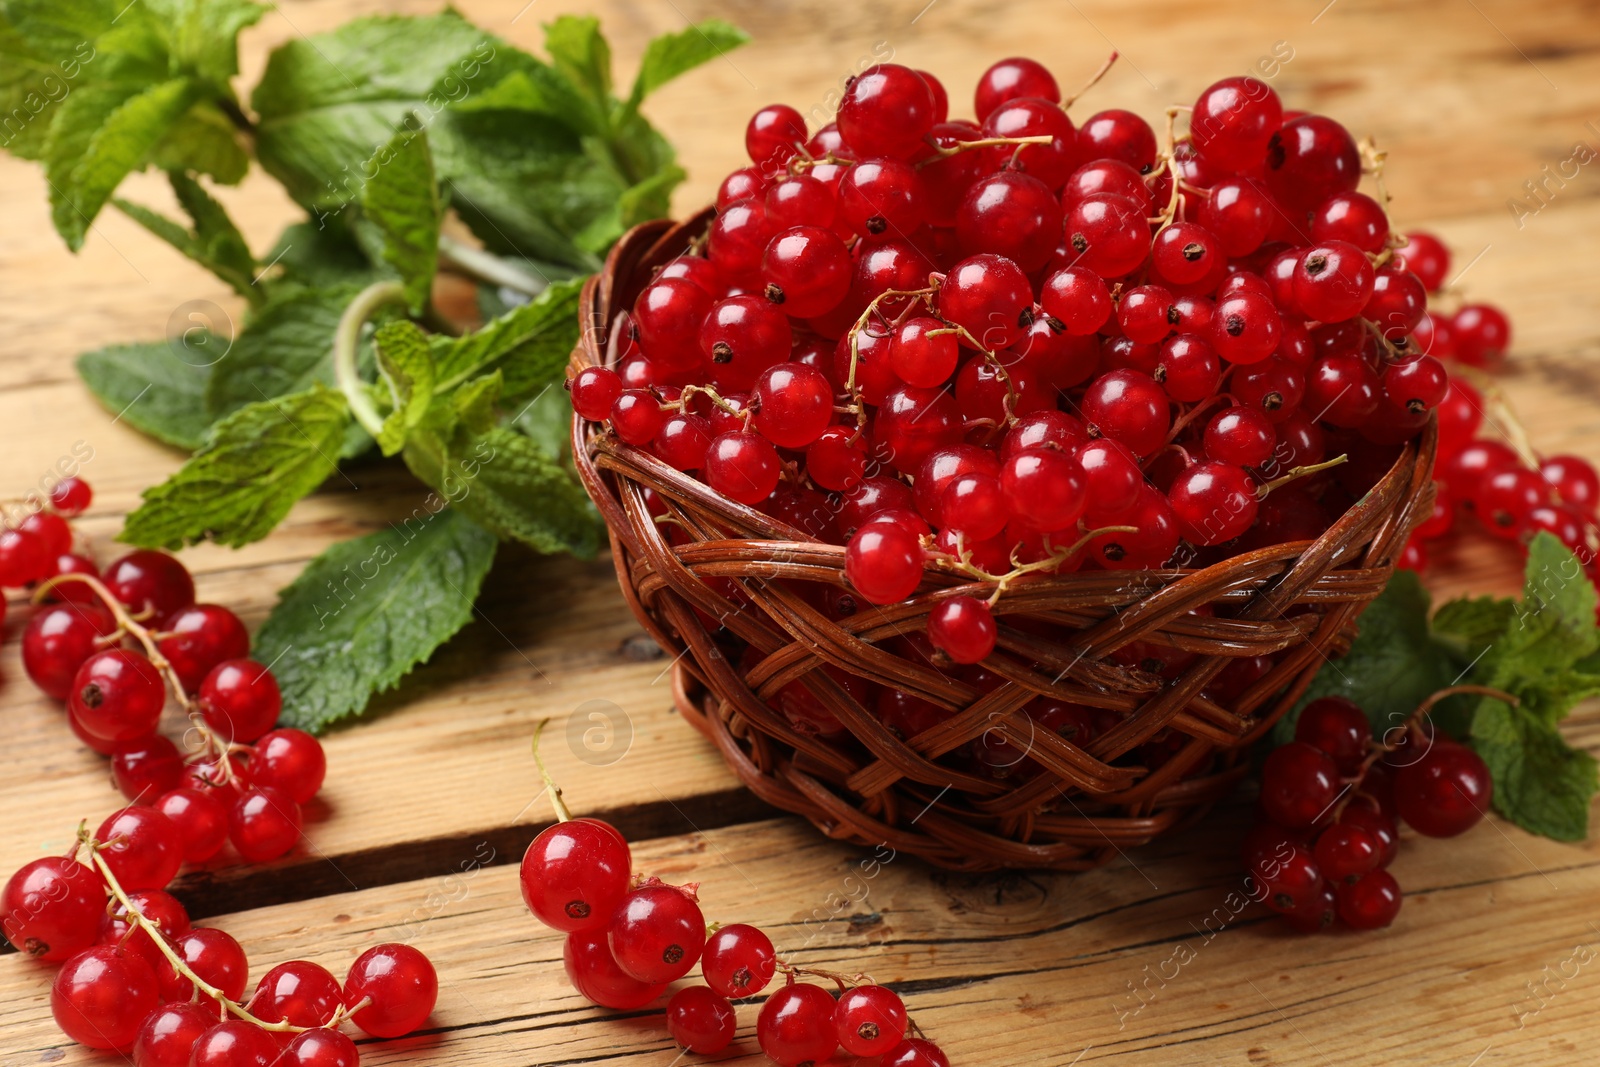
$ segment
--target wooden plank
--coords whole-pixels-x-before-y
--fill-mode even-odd
[[[913,1017],[962,1064],[1467,1063],[1489,1046],[1497,1064],[1547,1065],[1600,1040],[1586,975],[1552,980],[1541,1012],[1528,993],[1597,935],[1575,902],[1600,896],[1600,846],[1557,845],[1496,822],[1449,842],[1407,839],[1394,869],[1409,895],[1395,927],[1373,935],[1292,936],[1260,907],[1237,903],[1243,882],[1232,853],[1250,810],[1235,804],[1186,841],[1152,847],[1108,869],[1081,876],[956,876],[930,871],[913,859],[838,847],[787,819],[652,841],[635,847],[635,867],[673,881],[699,881],[707,919],[761,925],[796,966],[866,973],[903,991]],[[514,867],[457,872],[475,853],[467,843],[429,879],[226,916],[213,923],[237,936],[253,957],[252,975],[288,958],[312,958],[339,973],[358,952],[380,941],[407,940],[427,952],[441,971],[441,998],[427,1032],[410,1039],[362,1046],[365,1064],[665,1064],[673,1058],[658,1010],[619,1015],[589,1008],[565,982],[559,938],[535,924],[521,904]],[[0,1019],[14,1063],[96,1064],[98,1057],[66,1045],[48,1018],[45,970],[15,957],[0,960]],[[753,1042],[754,1007],[742,1008],[739,1051],[722,1062],[764,1063]]]

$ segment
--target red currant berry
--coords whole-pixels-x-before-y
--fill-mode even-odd
[[[255,784],[279,789],[298,804],[308,803],[321,788],[326,773],[326,758],[322,747],[315,737],[298,729],[284,728],[269,732],[257,740],[251,750],[249,762],[250,777]]]
[[[1334,195],[1355,190],[1362,172],[1360,154],[1354,140],[1343,126],[1331,119],[1316,115],[1301,115],[1284,122],[1281,129],[1270,137],[1266,153],[1266,180],[1273,197],[1293,216],[1303,216]]]
[[[1113,525],[1134,527],[1133,532],[1125,531],[1100,535],[1091,541],[1091,551],[1101,566],[1109,570],[1132,570],[1159,567],[1171,559],[1180,542],[1180,528],[1176,517],[1166,498],[1152,486],[1144,484],[1134,505],[1123,512],[1093,516],[1093,526]]]
[[[20,533],[35,539],[42,547],[48,563],[72,549],[72,531],[66,520],[54,512],[38,511],[28,515],[17,528]]]
[[[1328,929],[1337,920],[1337,898],[1334,888],[1325,881],[1319,891],[1291,911],[1282,913],[1285,920],[1290,927],[1300,933],[1315,933]]]
[[[1373,870],[1351,884],[1339,886],[1336,891],[1339,917],[1350,927],[1357,930],[1371,930],[1389,926],[1398,914],[1402,900],[1398,883],[1387,870]]]
[[[897,376],[907,384],[923,388],[934,388],[946,382],[955,370],[959,357],[959,345],[954,332],[940,320],[926,316],[909,318],[896,329],[889,350],[890,363]]]
[[[1116,370],[1104,374],[1090,385],[1081,402],[1083,416],[1094,432],[1121,443],[1137,456],[1151,455],[1164,445],[1170,425],[1169,401],[1164,391],[1149,375],[1130,370]]]
[[[1113,304],[1105,283],[1098,274],[1082,267],[1066,267],[1052,273],[1045,281],[1041,292],[1040,303],[1046,315],[1062,323],[1067,334],[1074,336],[1087,336],[1095,333],[1107,322],[1113,312]]]
[[[1020,340],[1033,321],[1032,292],[1026,276],[1016,263],[1002,256],[985,253],[969,257],[952,267],[943,281],[938,297],[939,311],[945,319],[963,328],[985,348],[996,350],[1008,347]]]
[[[109,946],[99,946],[85,950],[67,961],[56,975],[51,990],[51,1010],[57,1024],[69,1038],[90,1048],[125,1051],[133,1047],[145,1019],[160,1005],[156,979],[148,964],[139,955]]]
[[[764,1053],[781,1067],[795,1067],[807,1063],[819,1063],[831,1057],[839,1045],[834,1021],[835,1002],[833,996],[819,986],[791,981],[768,998],[760,1010],[757,1025],[757,1039]]]
[[[1316,208],[1311,217],[1311,236],[1319,243],[1331,241],[1348,242],[1364,252],[1376,254],[1384,249],[1389,232],[1389,224],[1384,208],[1370,197],[1358,192],[1345,192],[1331,197]]]
[[[1074,456],[1084,471],[1087,496],[1097,516],[1123,513],[1136,505],[1145,482],[1136,458],[1126,447],[1111,439],[1097,439],[1078,446]]]
[[[106,906],[107,892],[98,874],[86,865],[60,857],[49,857],[29,862],[12,875],[0,896],[0,929],[13,946],[26,955],[46,961],[61,961],[96,943]]]
[[[839,514],[839,526],[842,533],[852,534],[875,516],[890,510],[916,511],[917,505],[912,489],[901,482],[890,477],[879,476],[867,479],[844,494],[844,501]]]
[[[1399,842],[1397,827],[1388,814],[1364,805],[1360,797],[1340,815],[1340,823],[1365,832],[1377,843],[1379,854],[1377,866],[1386,868],[1398,854]],[[1366,781],[1362,784],[1364,789],[1372,789],[1379,772],[1384,770],[1380,764],[1369,770]]]
[[[879,64],[868,68],[851,80],[839,106],[836,121],[846,143],[858,152],[869,150],[893,159],[908,159],[918,150],[935,122],[935,102],[929,86],[915,70],[895,64]]]
[[[1198,286],[1208,292],[1215,286],[1206,284],[1206,280],[1220,278],[1226,263],[1226,254],[1218,238],[1202,225],[1186,222],[1175,222],[1161,231],[1154,241],[1152,256],[1153,275],[1174,286]]]
[[[832,420],[833,390],[826,376],[815,369],[798,363],[781,363],[762,372],[755,385],[755,427],[762,435],[780,447],[794,449],[804,448],[817,439]]]
[[[155,619],[165,619],[178,609],[194,603],[194,584],[188,570],[175,558],[165,553],[152,550],[136,550],[112,563],[104,570],[103,581],[112,594],[135,615],[146,614]]]
[[[1520,467],[1492,471],[1483,477],[1472,499],[1474,509],[1491,533],[1509,539],[1515,538],[1533,509],[1549,502],[1550,488],[1548,482],[1536,472]]]
[[[1013,57],[996,62],[980,77],[975,94],[975,112],[980,122],[986,120],[993,111],[1009,101],[1025,97],[1033,97],[1059,104],[1061,97],[1059,86],[1048,70],[1036,61],[1025,57]]]
[[[1204,432],[1203,445],[1206,456],[1211,459],[1244,467],[1261,467],[1272,455],[1278,438],[1270,420],[1260,410],[1250,407],[1235,407],[1221,411],[1211,419]]]
[[[232,1019],[215,1025],[198,1039],[193,1049],[190,1067],[272,1067],[280,1062],[281,1047],[272,1034],[253,1023]]]
[[[250,659],[232,659],[218,664],[206,676],[199,689],[197,702],[201,713],[208,725],[224,739],[239,742],[253,742],[272,728],[282,708],[282,698],[276,679],[267,668]]]
[[[1255,520],[1259,501],[1256,484],[1243,468],[1232,464],[1207,460],[1190,465],[1175,478],[1168,493],[1169,502],[1183,536],[1195,545],[1214,545],[1230,541],[1244,533]]]
[[[1400,768],[1395,777],[1395,801],[1400,818],[1419,832],[1429,837],[1451,837],[1462,833],[1480,821],[1490,804],[1493,794],[1493,782],[1486,764],[1476,753],[1463,745],[1440,739],[1420,758]]]
[[[297,1034],[287,1045],[284,1056],[285,1062],[281,1062],[277,1067],[359,1067],[359,1052],[354,1042],[340,1031],[328,1028],[314,1028]]]
[[[1450,268],[1450,255],[1446,246],[1436,237],[1424,232],[1416,231],[1404,235],[1407,242],[1396,250],[1395,263],[1418,277],[1429,292],[1436,292],[1443,288]]]
[[[1075,524],[1093,497],[1089,480],[1081,463],[1062,452],[1044,448],[1034,448],[1019,452],[1007,458],[1001,465],[1000,483],[1011,512],[1035,529],[1046,532],[1066,529]]]
[[[994,650],[997,634],[996,625],[989,607],[985,602],[971,597],[961,596],[942,601],[930,612],[928,623],[928,636],[932,644],[958,663],[969,664],[981,662]]]
[[[174,742],[161,735],[150,735],[145,738],[120,744],[112,755],[111,768],[114,782],[125,797],[136,803],[153,804],[156,798],[178,787],[185,777],[185,768],[180,754]]]
[[[711,307],[699,329],[699,345],[710,366],[710,374],[721,388],[741,391],[749,389],[763,370],[787,358],[792,348],[792,327],[784,311],[762,296],[740,295],[719,301]]]
[[[834,1021],[839,1044],[852,1056],[873,1057],[887,1052],[902,1042],[908,1020],[904,1004],[897,994],[883,986],[864,985],[852,988],[841,995],[834,1009]]]
[[[88,509],[93,495],[89,484],[81,478],[74,476],[65,478],[51,489],[50,496],[52,505],[60,514],[69,518],[78,516]]]
[[[83,604],[98,603],[98,595],[85,583],[74,581],[65,581],[51,585],[43,598],[49,602],[67,601]],[[90,558],[77,553],[67,552],[59,555],[55,560],[49,578],[65,575],[83,575],[96,578],[100,577],[98,566]]]
[[[613,956],[621,969],[639,981],[654,984],[671,982],[688,973],[699,959],[705,940],[705,920],[690,891],[672,885],[643,885],[626,895],[610,920],[607,933]]]
[[[848,248],[836,233],[816,225],[797,225],[780,232],[771,239],[764,252],[761,267],[763,294],[768,301],[780,306],[784,313],[795,318],[815,318],[832,310],[848,295],[851,287],[853,266]]]
[[[868,239],[889,233],[905,240],[926,221],[928,214],[927,196],[919,172],[907,163],[887,158],[871,158],[851,166],[838,183],[838,218],[856,235]]]
[[[1213,84],[1199,95],[1190,119],[1191,138],[1201,158],[1208,163],[1226,171],[1238,172],[1255,168],[1265,156],[1269,142],[1283,124],[1282,105],[1276,93],[1264,83],[1253,77],[1229,77]]]
[[[872,604],[896,603],[912,595],[922,580],[924,564],[922,546],[916,534],[904,528],[882,522],[875,522],[862,526],[852,537],[846,550],[846,575],[852,586]]]
[[[312,962],[297,960],[278,965],[269,970],[259,982],[247,1005],[248,1012],[266,1022],[288,1022],[295,1026],[314,1027],[327,1025],[343,1001],[338,981],[326,969]]]
[[[668,1001],[665,1016],[667,1028],[674,1041],[689,1052],[706,1055],[720,1052],[730,1044],[737,1031],[736,1013],[728,1000],[704,986],[689,986],[678,991]]]
[[[759,504],[770,496],[780,480],[782,466],[776,450],[770,441],[756,433],[737,431],[722,434],[713,440],[706,454],[703,472],[708,485],[730,499],[748,505]]]
[[[1157,153],[1157,144],[1154,132],[1146,121],[1135,113],[1120,109],[1109,109],[1095,114],[1085,122],[1079,136],[1080,154],[1086,159],[1107,159],[1122,162],[1141,174],[1149,174],[1153,168]]]
[[[675,469],[685,471],[695,470],[702,466],[712,435],[710,420],[702,416],[680,412],[669,417],[663,425],[660,433],[653,443],[652,448],[657,457]]]
[[[68,713],[85,733],[113,746],[146,738],[156,730],[166,698],[165,683],[148,659],[138,653],[123,649],[107,649],[90,655],[79,668],[74,678],[68,701]]]
[[[197,927],[183,932],[172,939],[172,947],[193,973],[232,1001],[240,1001],[247,985],[248,959],[238,941],[224,931],[205,927]],[[194,993],[193,981],[177,972],[166,958],[161,955],[156,968],[163,996],[167,1001],[188,1000]],[[199,1002],[214,1013],[221,1007],[203,994]]]
[[[1341,822],[1325,829],[1318,835],[1314,851],[1317,865],[1327,880],[1338,883],[1350,883],[1377,868],[1383,852],[1382,844],[1365,830],[1353,825]]]
[[[1272,301],[1255,292],[1240,291],[1218,301],[1211,321],[1208,338],[1219,357],[1234,364],[1250,364],[1257,363],[1271,356],[1278,346],[1282,327],[1282,318]]]
[[[38,537],[15,529],[7,528],[0,531],[0,587],[19,588],[44,579],[49,576],[54,555],[47,551],[47,547]]]
[[[1561,503],[1593,516],[1600,507],[1600,475],[1588,461],[1574,455],[1556,455],[1543,460],[1539,468],[1541,474],[1554,490]]]
[[[1313,364],[1307,376],[1303,405],[1305,412],[1314,419],[1345,428],[1360,426],[1378,407],[1382,386],[1377,376],[1363,357],[1353,354],[1335,354],[1321,359]]]
[[[734,170],[721,183],[715,201],[715,205],[719,211],[734,203],[763,195],[767,187],[767,180],[760,168],[753,166]]]
[[[1510,325],[1504,314],[1490,305],[1468,304],[1457,311],[1452,320],[1456,355],[1462,362],[1475,366],[1489,366],[1498,362],[1510,345]]]
[[[173,666],[186,692],[193,693],[199,688],[209,672],[223,660],[243,658],[249,654],[250,638],[242,621],[229,609],[215,604],[194,604],[180,609],[165,619],[160,628],[162,634],[156,647]]]
[[[550,927],[567,932],[598,928],[606,924],[627,891],[632,858],[627,843],[616,829],[601,820],[581,818],[557,823],[541,832],[530,845],[521,862],[520,879],[523,899],[534,916]]]
[[[193,1048],[203,1034],[217,1024],[215,1016],[195,1003],[169,1003],[152,1012],[143,1022],[133,1047],[133,1062],[136,1067],[189,1067]]]
[[[760,992],[771,981],[776,969],[776,957],[772,942],[762,931],[746,924],[734,924],[720,929],[707,940],[701,960],[702,975],[712,990],[723,998],[734,999],[750,996]]]
[[[1052,190],[1059,190],[1078,164],[1079,150],[1078,137],[1071,120],[1058,104],[1044,99],[1022,97],[1011,100],[994,110],[983,120],[982,133],[985,138],[1020,138],[1047,135],[1052,139],[1047,143],[1002,148],[1009,167],[1036,179]]]
[[[1270,754],[1262,770],[1260,798],[1262,808],[1271,820],[1291,829],[1309,827],[1325,816],[1338,796],[1340,786],[1337,766],[1325,752],[1301,741],[1294,741],[1280,746]]]
[[[1277,856],[1263,861],[1251,871],[1260,879],[1265,894],[1263,901],[1269,907],[1281,913],[1290,913],[1306,906],[1317,897],[1323,887],[1323,878],[1310,850],[1302,845],[1294,844]]]
[[[702,358],[699,337],[702,323],[713,306],[713,297],[699,286],[684,278],[662,278],[645,288],[634,305],[633,318],[643,353],[653,363],[669,369],[686,370],[699,366]],[[740,208],[737,203],[728,209],[732,213]],[[754,256],[759,259],[760,249]]]
[[[665,423],[667,415],[654,394],[644,389],[627,389],[622,392],[613,406],[610,416],[612,425],[618,437],[628,444],[638,446],[649,444],[658,434]]]
[[[612,955],[605,926],[600,926],[567,934],[564,949],[564,960],[566,972],[575,989],[588,1000],[614,1010],[638,1010],[656,1001],[665,988],[665,984],[651,984],[640,981],[623,972]]]
[[[47,695],[60,700],[67,699],[78,670],[99,646],[100,639],[113,634],[118,627],[110,613],[97,604],[70,603],[45,608],[34,615],[29,621],[22,640],[22,661],[29,678]]]
[[[252,863],[266,863],[281,857],[293,848],[301,833],[301,814],[298,805],[285,794],[276,789],[252,786],[235,801],[229,815],[229,839],[242,857]]]
[[[838,193],[836,184],[822,181],[809,173],[787,178],[769,187],[764,199],[768,219],[776,230],[781,231],[800,226],[817,227],[831,232],[837,212]]]
[[[622,390],[622,383],[616,372],[607,367],[586,367],[568,381],[574,409],[578,414],[589,421],[600,422],[608,417],[615,402]]]
[[[971,186],[957,214],[956,229],[960,249],[968,256],[988,252],[1008,258],[1025,272],[1037,271],[1049,262],[1061,239],[1063,216],[1060,204],[1048,185],[1037,178],[1013,171],[1005,171],[986,178]]]
[[[1296,723],[1295,739],[1310,745],[1327,754],[1333,761],[1340,775],[1353,776],[1367,755],[1372,736],[1369,718],[1356,704],[1342,697],[1332,696],[1317,699],[1306,705]]]
[[[956,398],[946,389],[922,389],[908,386],[893,390],[878,409],[873,427],[874,451],[902,473],[914,473],[932,451],[958,443],[963,435],[963,422]]]
[[[1372,294],[1375,274],[1371,262],[1360,248],[1343,241],[1328,241],[1306,249],[1293,276],[1293,290],[1296,307],[1307,317],[1325,323],[1343,322],[1361,313]]]
[[[351,966],[344,984],[344,1003],[352,1012],[350,1019],[365,1033],[378,1038],[396,1038],[412,1033],[423,1025],[435,1006],[438,990],[438,980],[434,966],[423,953],[408,945],[392,943],[376,946],[363,952]],[[363,1001],[371,1001],[359,1008]]]
[[[96,832],[95,839],[105,844],[99,853],[124,889],[128,891],[163,888],[172,881],[183,861],[182,840],[177,828],[163,815],[151,807],[130,807],[113,814],[104,821]]]
[[[1274,209],[1270,201],[1257,185],[1245,179],[1229,179],[1212,186],[1207,197],[1199,203],[1196,214],[1197,222],[1216,236],[1224,253],[1229,256],[1247,256],[1258,249],[1266,237]]]
[[[1165,339],[1172,332],[1169,318],[1173,297],[1170,291],[1160,285],[1145,285],[1124,291],[1117,310],[1118,325],[1128,339],[1140,344],[1155,344]]]
[[[933,1043],[924,1039],[907,1038],[886,1054],[881,1060],[880,1067],[951,1067],[948,1057]]]
[[[858,432],[854,427],[833,426],[828,428],[808,447],[806,457],[806,470],[812,481],[824,489],[835,491],[847,490],[861,483],[865,473],[866,455],[864,447],[856,440]]]
[[[153,806],[170,820],[179,831],[183,861],[189,863],[202,863],[214,857],[227,840],[228,810],[212,791],[204,791],[191,788],[177,788],[159,796]]]
[[[1147,214],[1138,203],[1116,194],[1098,193],[1083,198],[1072,205],[1065,216],[1066,243],[1076,257],[1074,263],[1093,271],[1106,279],[1119,278],[1133,271],[1143,263],[1150,252],[1151,242]]]
[[[745,133],[745,145],[751,160],[761,168],[781,168],[797,153],[808,137],[804,120],[797,110],[785,104],[773,104],[758,110],[749,121]]]
[[[712,263],[726,278],[735,279],[750,277],[758,271],[766,248],[774,233],[774,227],[766,215],[764,196],[735,202],[720,210],[709,228],[707,248]],[[676,362],[660,355],[646,341],[645,354],[653,360],[664,360],[679,369],[691,369],[695,361]],[[645,309],[642,297],[635,309],[635,316],[644,335]]]

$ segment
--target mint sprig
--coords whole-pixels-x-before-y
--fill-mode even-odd
[[[24,108],[31,121],[0,138],[0,147],[45,166],[55,227],[75,251],[109,203],[228,285],[240,306],[175,317],[168,342],[109,346],[81,356],[78,369],[91,391],[127,424],[194,455],[129,516],[122,540],[170,549],[205,539],[237,547],[267,535],[298,501],[352,462],[404,462],[433,506],[427,533],[393,544],[386,533],[329,548],[288,591],[261,632],[257,655],[278,665],[289,720],[316,729],[362,709],[371,693],[390,686],[465,623],[498,538],[587,557],[601,547],[601,527],[566,455],[570,408],[560,381],[577,338],[580,283],[628,226],[664,214],[683,174],[669,145],[639,112],[650,91],[745,42],[743,32],[716,20],[652,42],[626,99],[616,95],[610,50],[595,19],[561,16],[545,27],[545,58],[526,53],[449,11],[426,17],[373,16],[275,48],[245,105],[235,91],[238,33],[269,9],[251,0],[0,0],[0,112]],[[257,163],[306,211],[268,250],[254,252],[208,185],[237,183]],[[401,560],[329,622],[314,603],[317,581],[381,550]],[[485,322],[474,330],[446,320],[430,299],[441,270],[473,279]],[[154,166],[166,172],[184,219],[116,196],[124,176]],[[66,95],[40,96],[46,76],[71,87]],[[442,233],[469,228],[478,247]]]
[[[1277,726],[1276,740],[1291,740],[1300,707],[1319,697],[1339,694],[1365,708],[1377,734],[1400,723],[1429,694],[1454,683],[1490,686],[1519,698],[1516,707],[1491,697],[1453,697],[1438,705],[1432,717],[1449,733],[1468,742],[1488,764],[1495,783],[1494,806],[1499,813],[1530,832],[1569,842],[1586,838],[1591,801],[1600,785],[1595,758],[1564,741],[1558,726],[1579,701],[1600,695],[1600,628],[1596,624],[1596,592],[1578,559],[1551,534],[1542,532],[1531,541],[1522,599],[1479,597],[1449,601],[1430,616],[1430,598],[1413,573],[1398,570],[1383,593],[1361,616],[1359,633],[1346,657],[1323,665],[1298,707]]]

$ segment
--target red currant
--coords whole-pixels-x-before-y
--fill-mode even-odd
[[[1024,97],[1033,97],[1059,104],[1061,97],[1059,86],[1048,70],[1036,61],[1025,57],[1013,57],[996,62],[980,77],[975,94],[975,112],[979,121],[983,121],[997,108],[1009,101]]]
[[[82,514],[90,505],[93,495],[89,484],[81,478],[74,476],[65,478],[51,489],[50,496],[52,505],[61,515],[71,518]]]
[[[273,967],[262,977],[247,1005],[247,1010],[262,1021],[273,1023],[284,1022],[303,1027],[324,1026],[330,1021],[343,1000],[338,981],[324,968],[310,961],[296,960]]]
[[[328,1028],[313,1028],[297,1035],[289,1042],[285,1051],[285,1061],[277,1067],[359,1067],[359,1053],[354,1042],[340,1031]]]
[[[79,668],[74,678],[68,701],[68,713],[85,733],[113,746],[146,738],[156,730],[166,698],[165,683],[148,659],[138,653],[123,649],[107,649],[91,655]]]
[[[616,372],[607,367],[587,367],[577,373],[569,382],[574,410],[585,419],[596,422],[602,421],[608,417],[615,402],[622,390],[622,383]]]
[[[189,1067],[192,1051],[201,1036],[216,1024],[216,1017],[196,1003],[168,1003],[149,1014],[142,1024],[133,1047],[133,1062],[136,1067]]]
[[[1277,94],[1266,84],[1254,78],[1240,76],[1227,78],[1213,84],[1200,94],[1190,118],[1191,139],[1203,160],[1224,170],[1238,172],[1250,169],[1259,164],[1266,152],[1268,143],[1283,125],[1283,109]]]
[[[702,974],[712,990],[723,998],[734,999],[750,996],[760,992],[770,982],[776,971],[776,957],[771,940],[760,929],[744,924],[734,924],[720,929],[707,940],[701,959]]]
[[[928,636],[934,646],[943,651],[955,662],[965,664],[977,663],[987,658],[995,647],[997,628],[988,604],[975,598],[962,596],[940,601],[929,614]]]
[[[1359,706],[1342,697],[1331,696],[1312,700],[1301,712],[1295,728],[1295,740],[1308,744],[1325,753],[1333,760],[1339,774],[1347,776],[1354,775],[1367,755],[1372,736],[1369,719]]]
[[[610,920],[607,932],[613,956],[621,969],[639,981],[654,984],[671,982],[688,973],[699,959],[705,940],[705,920],[690,890],[659,884],[641,886],[626,895]]]
[[[194,603],[194,583],[189,571],[175,558],[165,553],[152,550],[137,550],[115,561],[104,570],[103,582],[117,599],[136,615],[147,614],[154,619],[165,619],[178,609]]]
[[[1262,770],[1260,799],[1262,807],[1269,818],[1285,827],[1302,828],[1311,826],[1326,814],[1338,796],[1340,786],[1337,766],[1326,753],[1300,740],[1279,746],[1269,756]]]
[[[550,927],[567,932],[603,927],[627,892],[632,856],[626,842],[617,830],[601,820],[580,818],[557,823],[541,832],[530,845],[521,862],[520,882],[524,901],[535,917]]]
[[[211,669],[199,688],[197,702],[206,723],[224,739],[240,742],[253,742],[272,728],[282,708],[282,698],[276,679],[267,668],[252,660],[242,658],[223,661]]]
[[[158,797],[153,806],[170,820],[179,831],[183,860],[188,863],[202,863],[214,857],[227,840],[228,824],[228,810],[211,789],[204,791],[192,788],[176,788]]]
[[[29,862],[13,874],[0,894],[0,930],[21,953],[46,961],[61,961],[96,943],[108,895],[98,875],[86,865],[59,857],[49,857]]]
[[[850,540],[846,553],[846,575],[852,586],[872,604],[891,604],[912,596],[922,579],[924,566],[922,546],[916,534],[902,527],[884,522],[871,522],[857,530]]]
[[[1439,738],[1422,757],[1400,768],[1395,777],[1395,801],[1400,818],[1420,833],[1432,837],[1456,836],[1475,825],[1487,811],[1493,796],[1493,782],[1486,764],[1474,751],[1459,744]]]
[[[241,856],[251,863],[267,863],[286,854],[299,839],[301,830],[301,813],[298,805],[284,793],[268,787],[251,787],[239,796],[229,813],[229,839]]]
[[[352,1012],[350,1019],[365,1033],[377,1038],[395,1038],[409,1034],[421,1027],[431,1013],[437,1000],[438,980],[434,966],[422,952],[406,944],[388,943],[364,951],[351,966],[344,984],[344,1003]]]
[[[153,804],[157,797],[179,787],[186,775],[182,758],[175,744],[163,735],[153,734],[144,738],[120,744],[111,757],[111,769],[114,782],[126,798],[136,803]]]
[[[160,1004],[156,978],[148,965],[139,955],[106,945],[85,950],[67,961],[56,975],[51,990],[51,1009],[57,1025],[69,1038],[90,1048],[126,1051],[134,1045],[144,1021]]]
[[[772,443],[759,434],[742,431],[723,433],[713,440],[707,452],[703,471],[707,484],[726,497],[743,504],[756,505],[771,496],[781,477],[781,461]]]
[[[272,1067],[280,1062],[280,1045],[273,1035],[255,1024],[234,1018],[215,1025],[198,1039],[193,1049],[190,1067]]]
[[[667,985],[645,983],[623,972],[612,955],[605,926],[601,925],[567,934],[564,947],[565,970],[575,989],[588,1000],[614,1010],[637,1010],[650,1004],[659,998]]]
[[[763,1052],[781,1067],[795,1067],[807,1063],[819,1063],[831,1057],[839,1045],[834,1021],[835,999],[819,986],[792,981],[770,996],[761,1007],[757,1024],[757,1038]]]
[[[783,313],[796,318],[815,318],[832,310],[844,300],[851,288],[853,267],[849,250],[838,234],[816,225],[797,225],[780,232],[771,239],[764,252],[761,265],[764,298],[783,308]]]
[[[157,648],[173,667],[186,692],[193,693],[200,687],[206,676],[215,666],[225,660],[243,658],[249,654],[250,638],[242,621],[229,609],[215,604],[194,604],[179,609],[162,622]]]
[[[668,1001],[665,1016],[667,1028],[674,1041],[688,1051],[704,1055],[720,1052],[730,1044],[737,1030],[736,1013],[728,1000],[704,986],[689,986],[678,991]]]
[[[839,106],[836,121],[846,143],[857,151],[871,150],[893,159],[908,159],[917,151],[936,120],[933,94],[927,83],[915,70],[895,64],[879,64],[868,68],[851,80]]]
[[[1357,930],[1371,930],[1389,926],[1398,914],[1401,904],[1401,893],[1397,882],[1387,870],[1373,870],[1351,884],[1339,886],[1336,891],[1339,917],[1350,927]]]

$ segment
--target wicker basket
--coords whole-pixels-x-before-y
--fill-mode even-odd
[[[923,661],[905,659],[882,645],[890,636],[923,629],[929,609],[943,597],[988,590],[932,565],[912,601],[832,621],[793,588],[798,581],[844,585],[844,547],[816,542],[778,520],[732,501],[581,418],[573,423],[577,469],[608,525],[621,588],[640,622],[675,660],[675,694],[679,709],[717,744],[727,762],[754,793],[778,808],[804,815],[831,837],[918,855],[941,867],[966,870],[1013,868],[1088,869],[1197,819],[1249,769],[1244,750],[1295,703],[1324,659],[1347,648],[1357,615],[1382,589],[1411,527],[1431,510],[1435,427],[1407,447],[1383,479],[1319,538],[1250,552],[1202,569],[1030,576],[1010,588],[996,606],[1000,642],[985,665],[1007,681],[986,694]],[[661,265],[682,252],[709,222],[709,212],[682,224],[648,222],[626,234],[582,293],[583,339],[573,355],[573,370],[607,361],[606,330]],[[949,719],[907,740],[895,735],[822,669],[824,663],[952,710]],[[1020,783],[955,769],[933,761],[988,731],[1024,747],[1043,771]],[[1034,731],[1022,707],[1038,694],[1121,713],[1122,720],[1081,748],[1050,731]],[[797,679],[845,725],[858,743],[839,746],[795,730],[769,700]],[[1173,682],[1113,663],[1107,655],[1134,640],[1162,643],[1199,655]],[[1277,654],[1274,668],[1227,707],[1200,693],[1232,657]],[[1128,754],[1163,729],[1183,743],[1174,756],[1154,769],[1132,764]],[[646,488],[658,494],[679,534],[674,545],[647,510]],[[751,603],[737,605],[706,584],[708,579],[732,579]],[[738,669],[738,642],[765,656],[745,673]],[[1206,603],[1222,609],[1216,617],[1190,614]],[[1036,620],[1024,630],[1013,625],[1021,615]]]

